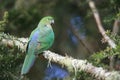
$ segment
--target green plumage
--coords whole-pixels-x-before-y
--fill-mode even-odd
[[[26,51],[26,55],[23,66],[21,71],[21,75],[27,74],[32,66],[33,66],[35,60],[37,55],[50,47],[51,47],[54,41],[54,33],[52,29],[51,24],[52,23],[54,22],[53,18],[49,16],[42,18],[39,24],[38,23],[38,27],[34,30],[32,32],[30,36]]]

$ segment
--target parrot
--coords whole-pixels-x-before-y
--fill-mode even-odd
[[[38,28],[36,28],[32,31],[30,36],[29,39],[26,50],[26,54],[25,58],[21,71],[21,76],[22,76],[28,73],[32,66],[33,66],[36,59],[38,55],[42,53],[44,51],[51,47],[54,41],[54,33],[52,27],[52,25],[50,24],[54,23],[54,21],[53,17],[49,16],[45,16],[47,17],[43,17],[40,21],[37,27]]]

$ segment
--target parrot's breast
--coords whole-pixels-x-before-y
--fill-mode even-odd
[[[43,45],[44,45],[46,49],[47,49],[52,46],[52,45],[54,41],[54,35],[53,31],[51,27],[45,27],[44,31],[43,32],[43,36],[42,34],[40,41],[42,46]]]

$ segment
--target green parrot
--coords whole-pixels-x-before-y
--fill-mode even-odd
[[[30,69],[33,65],[35,61],[35,60],[38,55],[39,54],[45,50],[51,47],[54,41],[54,34],[51,24],[55,22],[54,21],[53,17],[49,16],[45,16],[47,17],[43,17],[40,21],[36,29],[32,31],[31,35],[30,36],[28,44],[26,50],[26,56],[22,67],[21,74],[22,76],[28,73]]]

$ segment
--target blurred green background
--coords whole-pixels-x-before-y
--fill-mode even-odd
[[[62,55],[66,55],[71,56],[78,59],[86,59],[93,53],[101,50],[105,48],[106,46],[106,44],[102,44],[101,41],[102,37],[97,28],[97,26],[94,18],[88,4],[87,0],[0,0],[0,19],[2,20],[3,15],[5,11],[8,11],[9,14],[7,26],[6,24],[4,32],[19,37],[29,37],[30,34],[32,30],[36,28],[41,18],[48,15],[53,16],[55,20],[55,25],[54,23],[53,28],[55,35],[55,41],[53,45],[50,49],[51,50],[58,53]],[[112,31],[114,20],[116,19],[118,12],[119,14],[120,1],[118,0],[94,0],[98,10],[99,10],[100,15],[104,28],[109,30]],[[40,65],[45,63],[41,61],[43,60],[38,59],[40,60],[37,60],[35,65],[31,71],[29,75],[29,76],[31,79],[32,80],[40,80],[40,72],[43,72],[40,70],[45,70],[39,67],[47,68],[43,66]],[[19,65],[23,63],[24,58],[23,55],[21,61]],[[85,43],[84,46],[82,43]],[[37,75],[32,75],[35,74]]]

